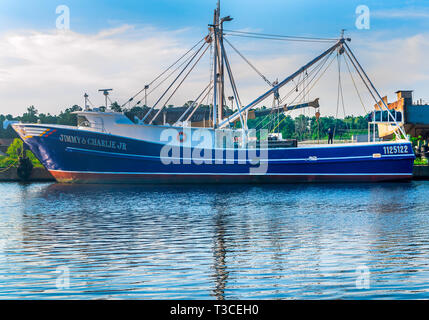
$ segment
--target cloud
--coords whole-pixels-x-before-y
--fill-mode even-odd
[[[1,100],[0,113],[22,114],[28,106],[35,105],[40,112],[57,114],[62,110],[75,104],[83,105],[83,95],[86,91],[95,105],[103,105],[104,99],[97,89],[104,88],[113,88],[112,99],[123,103],[183,54],[198,40],[198,36],[191,39],[185,35],[190,29],[172,30],[161,30],[151,27],[140,27],[125,25],[117,28],[104,30],[96,34],[83,34],[72,32],[11,31],[0,35],[0,96]],[[427,34],[420,34],[404,39],[395,39],[387,41],[376,35],[363,41],[353,42],[353,47],[369,75],[379,87],[381,93],[392,93],[398,89],[415,89],[418,94],[428,94],[424,90],[429,80],[429,63],[425,56],[429,49]],[[293,72],[327,48],[327,44],[306,44],[230,39],[269,80],[282,79]],[[243,104],[247,104],[270,87],[236,54],[230,53],[231,64]],[[210,80],[210,55],[209,50],[202,61],[170,102],[177,105],[196,98]],[[321,115],[335,115],[337,99],[337,66],[335,60],[327,74],[307,97],[308,99],[321,98]],[[343,64],[344,94],[347,114],[362,114],[363,110],[346,69]],[[367,109],[374,104],[368,94],[364,100]],[[292,82],[288,87],[281,91],[281,95],[295,88]],[[148,103],[153,104],[157,98],[156,94],[149,96]],[[272,102],[270,97],[263,103],[269,107]],[[228,85],[226,95],[232,95]],[[156,93],[162,94],[161,87]],[[311,109],[307,114],[315,114]],[[344,115],[342,109],[337,114]],[[360,90],[365,91],[361,84]]]
[[[387,10],[377,10],[371,11],[371,17],[373,17],[383,19],[414,19],[423,18],[421,19],[429,18],[429,11],[426,9],[391,9]]]
[[[124,34],[125,32],[130,31],[134,29],[134,26],[126,24],[119,27],[105,30],[100,31],[97,35],[97,37],[102,38],[106,37],[110,37],[116,35]]]
[[[429,61],[427,58],[427,52],[429,52],[428,34],[423,33],[405,38],[398,38],[382,41],[377,37],[358,45],[361,52],[362,59],[365,63],[365,65],[379,89],[386,94],[392,94],[391,99],[393,99],[393,91],[401,89],[409,89],[415,91],[415,98],[423,97],[428,101],[429,93],[427,89],[429,81]]]
[[[74,104],[81,104],[84,92],[90,93],[92,101],[101,104],[102,96],[98,96],[98,88],[111,87],[115,89],[112,98],[124,101],[153,78],[177,57],[184,53],[191,42],[180,36],[181,31],[172,32],[156,31],[152,28],[136,29],[127,25],[119,28],[102,31],[95,35],[88,35],[71,32],[46,32],[32,31],[10,32],[0,35],[0,95],[2,102],[0,113],[20,114],[30,105],[34,105],[42,112],[58,113],[63,109]]]

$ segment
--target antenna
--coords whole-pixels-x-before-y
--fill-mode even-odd
[[[144,87],[145,97],[145,106],[147,106],[147,90],[148,90],[150,86],[149,85],[145,85]]]
[[[87,111],[89,110],[88,102],[88,98],[89,96],[86,92],[84,95],[84,110]]]
[[[107,111],[107,103],[109,92],[109,91],[113,91],[113,89],[100,89],[97,91],[102,92],[103,92],[103,94],[105,97],[105,105]]]

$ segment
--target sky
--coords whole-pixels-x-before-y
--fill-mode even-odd
[[[86,91],[94,105],[103,105],[103,97],[97,90],[101,88],[113,88],[112,99],[122,104],[149,82],[206,34],[208,24],[212,22],[216,0],[178,0],[66,1],[0,0],[0,114],[20,115],[32,104],[41,112],[55,114],[75,104],[83,106],[83,95]],[[411,1],[401,0],[379,1],[328,0],[304,0],[300,1],[278,0],[255,1],[251,0],[222,0],[221,5],[222,15],[230,15],[235,19],[227,24],[228,29],[274,34],[337,38],[341,29],[346,29],[346,36],[352,38],[351,47],[382,96],[387,95],[391,101],[395,100],[394,92],[400,89],[414,90],[415,99],[429,100],[429,0]],[[270,80],[283,79],[327,48],[327,43],[295,43],[230,37],[230,41]],[[247,104],[269,88],[236,54],[230,52],[230,60],[243,104]],[[337,111],[338,82],[338,66],[334,63],[322,81],[308,94],[308,98],[320,98],[322,115],[344,115]],[[172,105],[181,105],[188,100],[193,100],[208,83],[210,66],[209,52],[171,101]],[[362,115],[374,104],[362,85],[357,85],[365,103],[363,108],[344,64],[342,76],[346,114]],[[369,28],[358,28],[356,23],[362,13],[355,10],[363,4],[369,9]],[[57,11],[58,6],[67,6],[71,24],[64,30],[58,27],[58,19],[65,11]],[[155,92],[147,98],[150,106],[157,97]],[[264,105],[270,105],[272,101],[265,101]]]

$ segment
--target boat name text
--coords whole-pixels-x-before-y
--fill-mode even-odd
[[[114,141],[115,140],[108,140],[93,138],[89,138],[69,135],[60,134],[59,139],[62,142],[77,144],[94,146],[118,150],[126,151],[127,147],[126,143]]]

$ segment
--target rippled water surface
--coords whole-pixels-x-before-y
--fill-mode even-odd
[[[429,298],[429,181],[394,184],[328,184],[267,186],[116,186],[0,183],[0,298],[77,299],[290,299]]]

